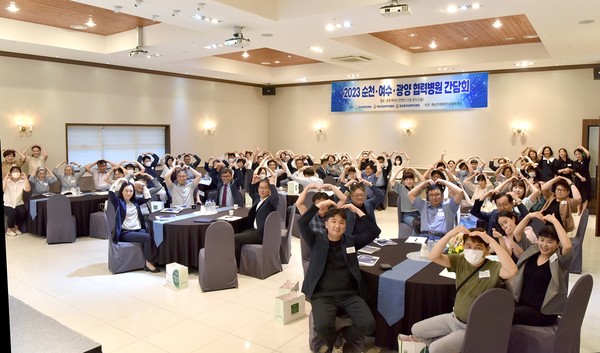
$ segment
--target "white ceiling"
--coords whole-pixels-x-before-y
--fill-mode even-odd
[[[159,53],[160,57],[150,59],[129,57],[129,53],[137,44],[137,31],[133,30],[105,37],[87,33],[0,18],[0,51],[39,55],[169,72],[256,84],[292,84],[302,77],[308,82],[347,80],[350,74],[358,74],[361,79],[440,73],[441,67],[451,67],[453,72],[515,69],[514,63],[523,60],[533,61],[535,67],[594,64],[600,63],[600,1],[596,0],[482,0],[480,9],[447,13],[442,9],[455,0],[413,0],[399,1],[410,6],[412,14],[393,17],[383,17],[378,9],[391,2],[374,0],[203,0],[145,0],[136,7],[135,0],[81,0],[77,2],[111,10],[117,5],[122,6],[121,12],[150,19],[156,14],[161,23],[144,28],[144,48],[152,54]],[[511,45],[413,54],[369,35],[376,32],[512,15],[525,14],[540,38],[540,43]],[[206,45],[223,42],[234,34],[234,26],[244,26],[243,35],[251,42],[245,49],[269,48],[321,61],[322,63],[282,67],[252,64],[214,57],[214,55],[236,52],[242,49],[225,47],[213,50],[205,49]],[[192,19],[199,2],[205,3],[200,13],[223,20],[217,26]],[[349,63],[335,62],[332,58],[360,54],[372,58],[370,62]],[[352,28],[326,32],[323,26],[333,20],[339,21],[350,20]],[[308,49],[313,45],[324,49],[324,53],[315,53]],[[8,1],[2,1],[1,12],[8,5]],[[586,20],[595,20],[587,25],[578,23]],[[458,1],[456,5],[475,1]],[[173,10],[180,10],[174,17]]]

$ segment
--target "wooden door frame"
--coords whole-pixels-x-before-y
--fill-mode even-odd
[[[589,149],[588,131],[590,126],[600,126],[600,116],[599,119],[582,119],[582,145]],[[595,204],[596,214],[596,220],[595,229],[597,233],[600,228],[600,178],[596,172],[596,184],[597,182],[596,191],[596,200]],[[600,152],[600,138],[599,143],[598,149]]]

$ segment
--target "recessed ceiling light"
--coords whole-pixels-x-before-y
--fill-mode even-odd
[[[469,37],[468,36],[464,36],[461,38],[465,41],[469,40]]]
[[[292,58],[292,55],[287,55],[288,58]]]
[[[595,22],[595,20],[591,19],[587,19],[589,20],[582,20],[578,22],[578,24],[582,24],[583,25],[587,24],[591,24]]]
[[[503,25],[503,23],[499,20],[501,19],[496,19],[492,25],[492,27],[496,28],[497,29],[501,28]]]
[[[18,8],[15,2],[10,2],[8,6],[5,9],[12,13],[14,13],[20,11],[20,8]]]
[[[244,51],[241,56],[244,58],[248,58],[250,56],[247,51]]]
[[[518,62],[514,64],[514,66],[519,67],[527,67],[533,65],[534,63],[530,61],[523,60],[523,61]]]
[[[277,60],[273,62],[276,64],[280,64],[282,62],[278,60]]]
[[[311,46],[310,49],[311,51],[319,53],[323,53],[325,51],[321,48],[316,46]]]
[[[446,12],[450,13],[454,13],[458,11],[458,7],[455,5],[450,5],[445,8]]]
[[[536,34],[532,34],[528,35],[524,35],[523,38],[526,39],[533,39],[538,38],[538,35]]]
[[[335,30],[335,25],[331,23],[329,23],[323,28],[327,31],[331,31],[330,32]]]
[[[437,48],[438,45],[437,44],[435,41],[436,40],[432,40],[430,44],[429,43],[429,48],[433,49]]]
[[[351,26],[351,22],[349,21],[344,21],[343,24],[342,24],[344,28],[350,28]]]
[[[472,9],[478,9],[482,6],[478,3],[473,3],[471,6]]]
[[[264,62],[260,62],[261,65],[271,65],[271,62],[265,61]]]
[[[414,50],[418,50],[424,48],[421,46],[410,46],[409,49]]]
[[[90,16],[88,19],[88,20],[85,24],[88,28],[95,27],[96,25],[96,23],[94,22],[92,17]]]
[[[415,37],[418,35],[415,33],[411,33],[406,35],[409,37]]]
[[[88,27],[84,25],[70,25],[71,30],[72,29],[79,30],[87,30]]]
[[[510,41],[515,40],[515,37],[511,37],[513,36],[509,37],[507,37],[503,38],[507,41]]]

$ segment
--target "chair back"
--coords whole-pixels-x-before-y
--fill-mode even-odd
[[[65,195],[59,194],[54,194],[48,199],[47,204],[47,214],[48,220],[56,220],[61,219],[65,217],[65,215],[71,215],[71,204],[69,199]]]
[[[46,242],[49,244],[76,242],[76,222],[75,218],[71,213],[71,204],[69,199],[65,195],[59,194],[55,194],[50,197],[47,202]]]
[[[227,222],[219,221],[211,224],[206,231],[204,248],[200,250],[199,259],[199,284],[203,292],[230,288],[234,288],[238,287],[237,268],[234,249],[234,230],[232,225]]]
[[[538,235],[540,230],[545,226],[545,222],[537,218],[532,218],[529,224],[527,225],[531,226],[536,236]]]
[[[337,184],[337,182],[335,178],[331,175],[326,175],[323,179],[323,183],[328,184],[330,184],[336,186]]]
[[[279,253],[281,241],[281,224],[279,212],[273,210],[267,217],[265,221],[264,231],[263,236],[263,249],[262,253],[263,257],[263,261],[269,262],[276,261],[280,263]],[[277,256],[272,255],[277,252]]]
[[[113,235],[114,236],[116,221],[116,211],[115,207],[112,202],[109,201],[106,207],[105,211],[108,222],[111,235],[111,239]]]
[[[304,203],[304,205],[308,211],[313,204],[313,202],[312,200],[314,195],[317,191],[313,189],[312,189],[308,191],[307,192],[305,196]]]
[[[401,209],[401,196],[402,195],[398,194],[397,201],[397,211],[398,233],[398,238],[401,239],[405,239],[412,235],[413,231],[413,227],[406,224],[402,222],[403,215]]]
[[[280,193],[278,193],[279,202],[277,210],[279,213],[281,221],[281,229],[285,229],[286,227],[287,213],[287,200],[286,196]]]
[[[506,353],[510,335],[514,310],[514,300],[511,294],[507,290],[499,288],[493,288],[482,293],[474,302],[470,310],[468,318],[461,353]]]
[[[572,247],[572,259],[571,264],[569,270],[570,273],[582,273],[583,255],[583,242],[587,227],[589,215],[589,210],[585,209],[582,213],[578,224],[575,236],[571,239]]]
[[[573,286],[568,296],[566,305],[560,318],[556,332],[554,336],[554,348],[553,353],[579,353],[580,349],[580,336],[582,324],[591,294],[593,285],[593,277],[589,274],[583,274],[576,282]]]
[[[291,240],[293,225],[295,220],[296,206],[295,204],[290,207],[290,222],[287,229],[282,229],[281,232],[280,258],[282,264],[288,264],[290,260],[291,256]]]
[[[243,184],[242,188],[246,192],[244,193],[248,193],[249,187],[251,183],[253,177],[254,171],[250,168],[248,169],[247,169],[244,175]]]
[[[575,236],[575,237],[570,240],[575,241],[583,242],[585,234],[587,227],[589,216],[589,211],[587,208],[581,213]]]

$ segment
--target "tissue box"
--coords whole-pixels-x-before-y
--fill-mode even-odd
[[[149,211],[154,212],[159,211],[163,209],[164,209],[164,202],[160,201],[152,201],[150,202],[151,208],[151,210]]]
[[[306,316],[305,309],[305,294],[295,291],[290,292],[290,293],[276,297],[275,307],[276,317],[276,321],[283,324],[287,324],[294,321]]]
[[[297,281],[292,281],[288,280],[280,287],[279,288],[279,296],[283,295],[288,294],[292,292],[298,292],[299,290],[299,282]]]
[[[287,184],[287,191],[288,195],[298,195],[299,193],[299,183],[295,181],[289,181]]]
[[[188,288],[188,269],[186,266],[176,263],[171,263],[166,265],[166,277],[167,285],[173,288],[177,289]]]

